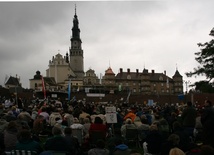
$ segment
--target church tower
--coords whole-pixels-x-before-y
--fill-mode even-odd
[[[78,18],[76,14],[76,5],[75,7],[75,14],[73,20],[72,36],[70,40],[71,42],[71,46],[69,50],[70,54],[70,66],[76,76],[76,79],[79,80],[83,80],[84,76],[84,59],[82,47],[82,42],[80,38],[80,34],[79,23]]]

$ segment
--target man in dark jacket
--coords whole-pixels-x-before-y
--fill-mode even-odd
[[[204,144],[208,144],[212,146],[213,148],[214,146],[214,109],[212,105],[212,102],[208,100],[206,100],[204,106],[204,111],[203,109],[201,117],[201,121],[203,128],[203,138],[204,138],[203,140]]]
[[[67,142],[65,138],[62,134],[62,130],[61,129],[57,127],[53,127],[52,130],[53,137],[49,138],[46,142],[44,148],[46,149],[44,150],[53,151],[60,151],[69,152],[70,148],[68,143]]]
[[[192,102],[188,101],[190,102],[187,102],[187,106],[184,110],[181,116],[182,125],[185,131],[188,135],[192,137],[193,136],[193,132],[195,125],[196,121],[197,113],[196,109],[193,107]]]

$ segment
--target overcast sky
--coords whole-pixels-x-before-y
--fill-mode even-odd
[[[82,41],[82,46],[84,53],[84,70],[93,69],[98,76],[105,73],[105,71],[110,65],[116,75],[121,67],[126,72],[128,67],[134,73],[138,68],[141,72],[144,68],[160,73],[166,72],[169,77],[173,76],[177,67],[184,80],[188,80],[192,83],[201,78],[187,78],[185,72],[191,71],[199,65],[195,60],[195,52],[201,51],[196,43],[209,41],[212,39],[209,35],[210,30],[214,27],[214,22],[213,18],[214,14],[214,0],[167,0],[163,1],[92,1],[87,1],[43,2],[0,2],[0,85],[4,85],[5,76],[20,76],[22,84],[24,88],[29,88],[29,79],[32,79],[38,69],[44,77],[50,60],[58,53],[65,55],[70,46],[71,29],[73,25],[73,19],[75,11],[75,2],[77,6],[77,14],[79,21],[80,34]]]

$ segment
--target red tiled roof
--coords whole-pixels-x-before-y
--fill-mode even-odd
[[[110,66],[105,72],[105,76],[107,74],[114,74],[115,75]]]

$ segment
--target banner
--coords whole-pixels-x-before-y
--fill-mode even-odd
[[[69,80],[68,87],[68,101],[70,101],[71,88],[71,80]]]
[[[107,107],[105,108],[106,116],[106,122],[109,123],[117,123],[117,116],[116,111],[116,107]]]

